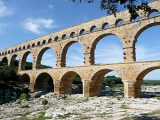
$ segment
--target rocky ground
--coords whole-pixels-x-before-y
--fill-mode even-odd
[[[64,119],[69,120],[79,120],[83,119],[92,120],[152,120],[152,119],[156,120],[160,120],[160,104],[159,95],[158,93],[157,97],[153,97],[157,92],[156,90],[156,93],[152,93],[152,97],[144,98],[138,98],[136,99],[132,98],[128,99],[124,99],[123,97],[116,94],[112,96],[90,97],[92,98],[83,98],[81,94],[69,95],[58,95],[51,92],[47,94],[43,95],[40,95],[43,93],[37,93],[31,94],[31,98],[27,100],[24,100],[20,102],[17,100],[16,102],[4,104],[0,106],[0,119],[3,120],[43,120],[47,119],[54,120],[60,120]],[[42,104],[42,101],[49,101],[45,104],[47,105]],[[147,91],[146,90],[145,95],[146,97],[146,92],[149,92]]]

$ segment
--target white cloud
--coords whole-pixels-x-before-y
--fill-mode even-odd
[[[0,17],[7,16],[13,14],[13,11],[12,11],[8,8],[7,7],[4,3],[3,0],[0,0]]]
[[[55,28],[58,26],[54,25],[54,21],[51,19],[37,18],[39,19],[29,18],[25,20],[24,25],[25,29],[30,31],[36,34],[41,34],[45,31],[42,30],[46,29]]]
[[[54,6],[50,4],[49,6],[48,4],[49,9],[53,9],[54,7]]]
[[[5,30],[8,26],[7,24],[1,23],[0,26],[0,34],[4,34]]]

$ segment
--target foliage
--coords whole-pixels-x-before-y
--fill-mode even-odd
[[[143,85],[149,86],[150,85],[160,85],[160,80],[143,80]]]
[[[42,100],[42,105],[47,105],[48,103],[49,102],[45,99]]]
[[[113,87],[117,84],[123,84],[120,77],[112,76],[107,76],[103,78],[102,83],[102,84],[106,86]]]
[[[149,0],[101,0],[99,1],[100,3],[100,7],[102,10],[106,10],[107,14],[112,14],[116,15],[116,13],[126,9],[128,9],[131,16],[130,15],[130,20],[135,19],[136,19],[136,18],[138,15],[137,11],[142,10],[143,10],[145,14],[150,11],[151,11],[151,9],[148,5]],[[72,0],[73,2],[77,2],[82,3],[82,1],[86,2],[91,3],[95,2],[95,0]]]
[[[79,75],[77,75],[74,80],[73,83],[74,84],[82,84],[82,83],[81,79]]]
[[[22,93],[18,99],[19,101],[26,100],[28,96],[26,93]]]

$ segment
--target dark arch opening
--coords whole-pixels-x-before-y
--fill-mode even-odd
[[[83,28],[80,32],[80,35],[82,35],[86,34],[85,28],[84,30]]]
[[[73,71],[68,71],[70,72],[65,73],[62,78],[60,84],[60,93],[65,94],[82,94],[83,92],[83,85],[81,79],[81,78],[77,73]]]
[[[117,26],[123,25],[124,23],[125,22],[121,19],[118,19],[115,24]]]
[[[30,45],[29,46],[28,44],[27,49],[30,49]]]
[[[91,61],[93,61],[93,63],[97,64],[112,63],[116,63],[123,62],[123,47],[120,39],[116,35],[108,34],[104,34],[96,38],[92,45],[91,52],[92,56],[91,57]]]
[[[140,17],[138,15],[136,18],[131,20],[131,22],[135,22],[140,21]]]
[[[10,62],[10,67],[12,68],[16,68],[14,69],[18,70],[19,64],[19,59],[17,55],[13,55]]]
[[[54,50],[50,49],[52,48],[47,47],[43,49],[39,52],[37,59],[36,68],[38,69],[51,68],[55,68],[56,66],[56,56]]]
[[[138,31],[135,37],[135,42],[134,40],[133,46],[137,47],[136,48],[136,61],[143,61],[154,60],[158,60],[160,59],[160,55],[158,51],[159,51],[160,47],[159,45],[160,43],[159,39],[160,37],[160,23],[158,22],[159,23],[154,23],[147,25]]]
[[[34,86],[34,90],[35,92],[40,91],[50,92],[54,92],[54,83],[52,77],[47,73],[41,73],[37,78]]]
[[[108,23],[104,23],[102,26],[102,29],[108,29],[109,28],[109,24]]]
[[[27,49],[25,48],[27,47],[23,46],[23,50]]]
[[[84,64],[83,61],[84,57],[83,53],[83,49],[80,43],[76,41],[72,41],[68,43],[67,43],[63,49],[62,54],[62,65],[63,67],[68,66],[80,66]]]
[[[146,98],[155,97],[160,94],[160,90],[159,92],[160,86],[160,67],[156,66],[158,67],[154,67],[148,68],[143,71],[138,75],[136,85],[135,83],[135,88],[137,89],[136,93],[137,91],[137,96],[140,97]]]
[[[2,67],[3,66],[8,65],[8,61],[7,57],[4,57],[1,62]]]
[[[40,46],[40,41],[38,41],[37,44],[37,46]]]
[[[28,74],[23,74],[21,77],[21,81],[20,81],[22,85],[26,88],[29,88],[30,82],[30,78]]]
[[[51,43],[52,41],[52,39],[50,37],[48,40],[48,43]]]
[[[56,43],[59,39],[59,37],[57,35],[54,40]]]
[[[42,45],[46,44],[46,40],[43,40],[42,44],[44,44]]]
[[[91,77],[91,81],[90,85],[91,83],[90,87],[91,85],[89,92],[90,90],[90,96],[99,96],[103,95],[112,96],[116,93],[116,94],[124,96],[123,95],[123,84],[119,75],[120,74],[118,74],[112,70],[108,69],[103,69],[98,71],[93,75],[92,79]]]
[[[153,9],[149,12],[148,17],[149,18],[150,18],[154,17],[159,16],[159,11],[155,9]]]
[[[33,42],[32,47],[35,47],[35,43],[34,44]]]
[[[75,37],[76,36],[75,32],[72,32],[70,35],[70,37]]]
[[[65,33],[62,37],[62,39],[67,39],[67,37]]]
[[[22,58],[21,66],[21,70],[31,70],[33,66],[33,57],[31,53],[31,51],[30,53],[29,51],[25,53]]]
[[[97,31],[97,27],[96,26],[92,26],[90,29],[90,32],[94,32]]]

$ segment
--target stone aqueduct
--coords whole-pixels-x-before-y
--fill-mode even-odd
[[[50,75],[54,82],[54,92],[60,94],[66,93],[70,91],[74,77],[78,74],[80,76],[83,83],[83,96],[87,97],[99,95],[100,89],[101,81],[105,74],[111,71],[116,71],[120,76],[124,85],[124,94],[125,98],[136,97],[140,97],[141,91],[141,87],[142,81],[145,75],[151,71],[160,68],[160,60],[152,61],[136,62],[135,44],[139,35],[145,30],[150,27],[160,24],[160,16],[150,18],[141,11],[139,12],[139,16],[140,20],[135,22],[130,22],[130,15],[127,10],[118,13],[116,17],[113,15],[106,16],[87,22],[53,33],[22,43],[0,51],[0,60],[8,59],[8,65],[12,67],[17,55],[19,59],[19,64],[18,73],[22,75],[27,75],[30,79],[30,87],[31,91],[35,91],[44,89],[47,82],[46,80],[42,81],[37,80],[38,77],[43,77],[46,73]],[[109,35],[115,35],[119,37],[123,46],[124,63],[106,64],[102,64],[98,65],[94,64],[94,53],[96,46],[100,39]],[[66,54],[69,47],[76,42],[78,42],[82,45],[84,53],[84,66],[66,67]],[[44,52],[49,48],[53,49],[56,55],[56,68],[39,69],[41,62],[42,57]],[[25,70],[25,64],[27,56],[31,52],[33,56],[33,65],[32,70]],[[152,9],[151,13],[155,11],[160,11],[160,1],[159,0],[149,3]],[[116,24],[121,20],[125,23],[121,25]],[[109,28],[105,29],[105,25],[109,24]],[[95,27],[98,29],[94,32],[92,31]]]

